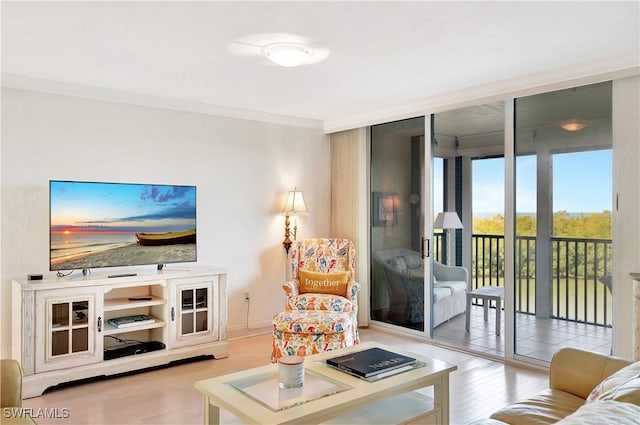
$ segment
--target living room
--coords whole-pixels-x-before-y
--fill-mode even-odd
[[[378,123],[419,115],[497,99],[509,99],[524,91],[534,93],[613,79],[616,114],[613,123],[617,164],[615,179],[619,197],[616,278],[629,283],[613,296],[617,316],[613,352],[629,360],[634,357],[633,296],[628,273],[639,271],[640,232],[637,219],[638,193],[638,64],[637,40],[631,59],[599,60],[591,67],[550,67],[546,74],[511,76],[479,86],[464,82],[432,96],[412,92],[413,98],[428,98],[426,102],[409,104],[398,113],[396,100],[376,109],[364,110],[361,101],[353,105],[352,114],[334,114],[328,119],[312,114],[292,116],[291,110],[256,109],[255,103],[245,109],[243,102],[216,105],[215,94],[204,101],[192,92],[188,99],[171,99],[167,92],[160,95],[142,90],[144,76],[158,74],[170,80],[184,81],[201,77],[176,68],[164,68],[152,60],[136,67],[136,62],[123,63],[107,58],[91,58],[91,45],[68,51],[51,45],[39,62],[36,55],[24,63],[17,52],[31,52],[26,36],[15,28],[26,25],[41,5],[3,4],[2,125],[2,231],[0,357],[9,358],[15,353],[17,336],[12,325],[16,307],[11,298],[11,280],[25,281],[28,274],[41,274],[54,279],[56,273],[49,270],[49,180],[71,180],[155,184],[190,185],[197,186],[198,264],[223,268],[228,271],[227,328],[230,339],[270,333],[273,316],[282,310],[286,299],[281,287],[288,275],[286,255],[282,246],[284,217],[280,214],[288,191],[297,188],[303,190],[309,214],[297,217],[297,239],[326,236],[347,236],[358,243],[360,281],[363,285],[362,300],[368,299],[365,230],[353,223],[368,216],[367,182],[360,180],[347,187],[334,187],[339,179],[365,162],[363,128]],[[74,81],[67,81],[63,69],[58,68],[59,75],[35,72],[57,64],[64,68],[66,54],[71,64],[80,57],[100,64],[100,69]],[[244,76],[250,89],[259,90],[259,78],[284,69],[265,66],[266,58]],[[338,145],[344,129],[358,133],[357,140],[347,147]],[[365,302],[361,302],[360,325],[374,327]],[[287,75],[294,83],[313,81],[316,76],[295,77],[295,67]],[[127,267],[113,270],[92,270],[93,275],[130,271]],[[100,82],[111,79],[123,81],[121,85],[100,88]],[[255,350],[268,357],[264,336]],[[348,151],[354,146],[356,157],[339,156],[341,148]],[[136,273],[155,269],[155,265],[135,266]],[[315,94],[300,90],[303,105]],[[228,55],[224,59],[248,62],[246,57]],[[358,207],[336,203],[357,198]],[[48,34],[43,31],[37,41],[44,44]],[[120,40],[116,49],[126,50],[128,45]],[[137,78],[124,78],[134,67]],[[105,77],[110,67],[117,68],[111,77]],[[252,97],[243,90],[238,98]],[[58,42],[71,42],[65,36]],[[217,75],[223,81],[231,76]]]

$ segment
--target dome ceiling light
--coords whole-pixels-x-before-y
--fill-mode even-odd
[[[577,119],[571,119],[561,124],[561,128],[565,130],[566,131],[573,132],[581,130],[587,126],[587,123],[581,120]]]
[[[273,62],[281,66],[290,67],[300,66],[308,61],[312,58],[314,51],[309,47],[303,44],[291,42],[279,42],[265,45],[262,49],[262,53]]]

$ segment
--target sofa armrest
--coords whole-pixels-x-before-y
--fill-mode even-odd
[[[22,375],[19,363],[13,359],[2,359],[0,372],[1,382],[1,386],[0,399],[2,408],[9,407],[22,407]]]
[[[621,358],[606,355],[590,351],[573,348],[565,347],[556,352],[552,359],[549,374],[549,388],[564,391],[584,399],[586,399],[594,388],[603,380],[620,369],[628,365],[629,362]]]
[[[434,275],[438,281],[463,281],[469,283],[468,271],[465,267],[459,266],[450,266],[442,264],[434,260],[434,269],[433,271]]]

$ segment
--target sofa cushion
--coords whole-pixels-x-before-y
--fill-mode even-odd
[[[585,404],[589,404],[601,400],[613,400],[637,404],[640,405],[640,360],[623,368],[603,380],[599,385],[594,388],[587,398]]]
[[[434,282],[434,286],[441,287],[445,287],[451,289],[452,294],[463,292],[467,291],[467,285],[465,281],[439,281],[436,285]]]
[[[434,287],[433,291],[434,293],[434,303],[437,303],[442,300],[451,296],[452,293],[450,288],[446,287]]]
[[[563,425],[608,425],[631,424],[636,424],[640,423],[640,406],[631,403],[619,402],[611,400],[605,400],[594,403],[585,404],[576,411],[557,423]]]
[[[565,392],[551,389],[548,389],[525,400],[513,404],[499,410],[490,416],[493,419],[499,420],[510,424],[527,425],[535,425],[552,424],[557,422],[572,413],[584,404],[584,399]]]

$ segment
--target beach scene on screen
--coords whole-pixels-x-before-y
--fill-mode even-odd
[[[109,183],[51,181],[50,186],[50,270],[68,270],[104,267],[196,261],[196,188],[191,186],[153,185]]]

